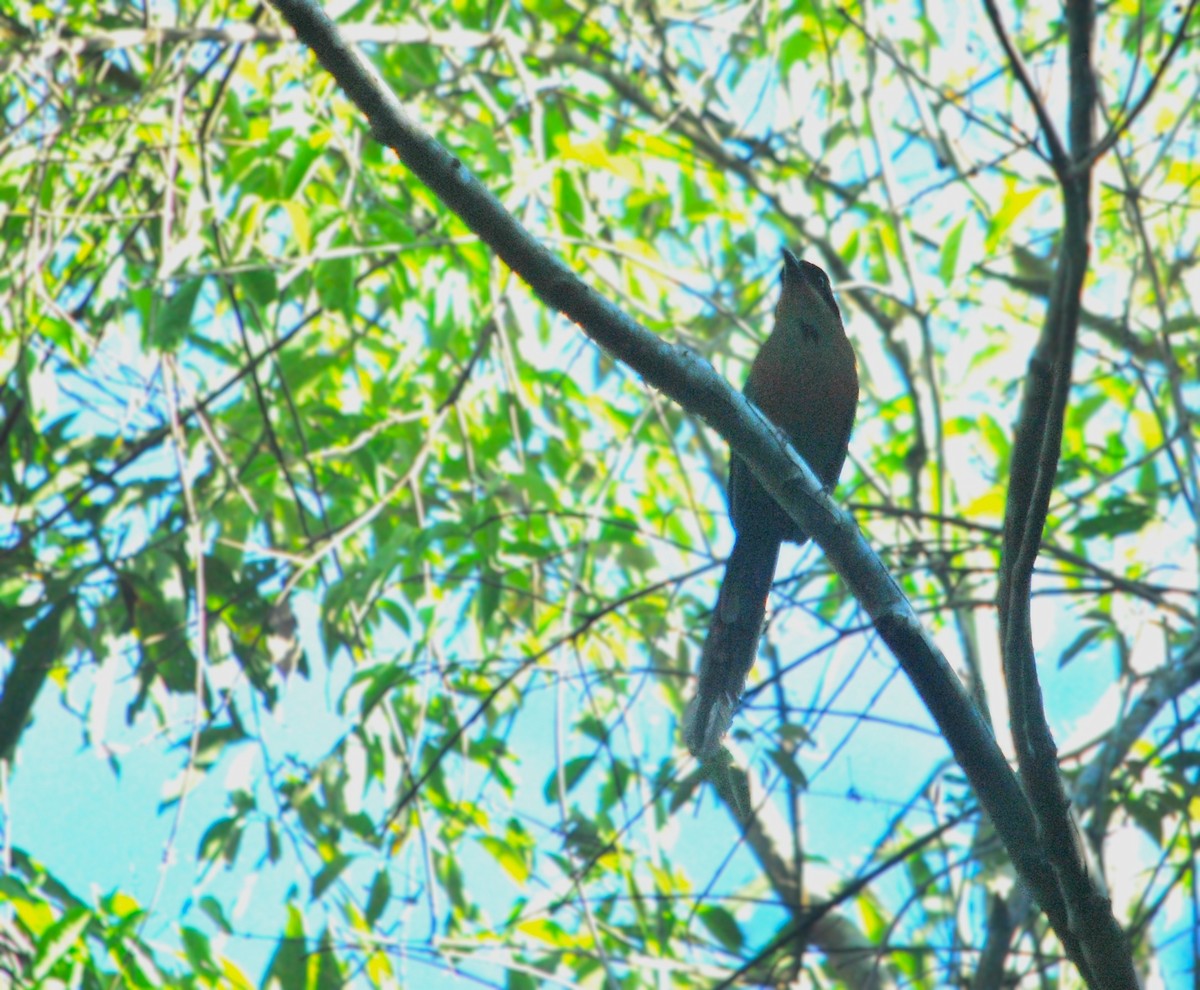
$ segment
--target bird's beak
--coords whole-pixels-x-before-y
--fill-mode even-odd
[[[804,281],[804,273],[800,262],[794,254],[785,247],[781,249],[784,265],[784,271],[783,273],[785,280],[795,280]]]

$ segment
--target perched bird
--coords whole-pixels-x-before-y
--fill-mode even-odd
[[[752,364],[743,393],[781,430],[829,491],[835,486],[845,460],[858,399],[856,360],[825,271],[783,249],[782,291],[776,307],[774,327]],[[755,657],[781,542],[805,543],[809,537],[779,506],[738,456],[731,457],[728,495],[731,519],[736,535],[701,656],[698,691],[685,719],[684,736],[690,751],[701,757],[717,752],[728,729]]]

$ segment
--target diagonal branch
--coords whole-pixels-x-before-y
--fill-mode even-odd
[[[1072,933],[1061,894],[1039,846],[1036,825],[1019,783],[949,664],[920,623],[907,599],[847,514],[823,492],[815,476],[763,415],[692,351],[663,342],[587,286],[557,257],[520,225],[456,158],[409,118],[372,66],[339,36],[334,25],[313,0],[274,0],[275,5],[369,120],[376,137],[394,150],[404,163],[548,305],[574,321],[594,341],[688,411],[704,418],[748,465],[770,493],[814,539],[870,615],[936,722],[1002,839],[1020,875],[1033,890],[1073,961],[1086,971],[1087,964]]]

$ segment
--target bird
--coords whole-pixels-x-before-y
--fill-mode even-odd
[[[780,294],[775,310],[774,326],[752,363],[743,392],[789,440],[828,491],[833,491],[844,465],[859,398],[857,363],[826,273],[817,265],[801,260],[784,247]],[[697,692],[684,720],[684,739],[691,753],[703,759],[718,754],[755,660],[768,597],[782,542],[805,543],[809,535],[779,506],[740,458],[731,453],[728,490],[730,517],[736,534],[700,658]]]

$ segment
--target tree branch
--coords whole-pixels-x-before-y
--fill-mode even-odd
[[[1068,126],[1070,161],[1066,160],[1058,138],[1000,24],[992,0],[984,1],[1016,74],[1033,101],[1052,151],[1052,162],[1062,190],[1064,227],[1045,320],[1030,366],[1016,432],[1006,509],[998,601],[1002,652],[1014,739],[1023,787],[1038,823],[1041,839],[1068,914],[1070,933],[1083,955],[1082,974],[1090,987],[1135,990],[1138,984],[1127,939],[1112,913],[1111,903],[1088,873],[1059,769],[1057,749],[1047,721],[1037,672],[1030,605],[1033,575],[1060,459],[1090,248],[1091,159],[1097,87],[1092,62],[1095,21],[1094,0],[1073,0],[1065,5],[1070,83]]]
[[[974,788],[1023,879],[1031,886],[1070,956],[1081,968],[1087,966],[1068,924],[1064,902],[1039,846],[1036,826],[1028,802],[990,732],[947,661],[921,624],[903,593],[861,535],[851,517],[827,496],[811,471],[764,416],[693,351],[664,343],[590,288],[518,223],[460,162],[409,118],[372,66],[340,38],[334,25],[312,0],[273,0],[274,4],[365,115],[375,135],[523,280],[541,301],[572,319],[590,338],[692,414],[700,416],[723,437],[777,501],[810,534],[868,612],[918,692]]]

